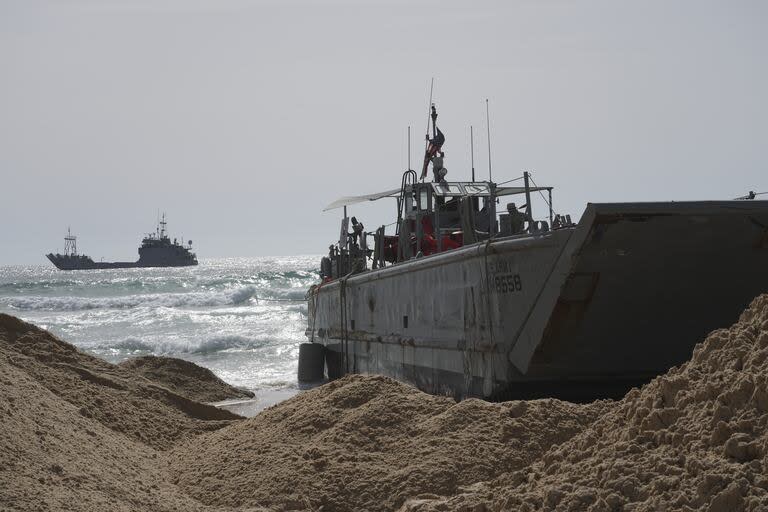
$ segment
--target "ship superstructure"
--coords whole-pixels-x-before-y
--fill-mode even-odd
[[[171,240],[166,231],[167,225],[164,212],[160,221],[159,219],[155,232],[149,234],[143,238],[140,248],[138,249],[139,255],[139,260],[136,266],[157,266],[161,267],[172,266],[186,266],[198,264],[195,253],[192,252],[192,240],[187,241],[189,242],[185,246],[182,239],[180,244],[177,238]]]
[[[768,201],[715,201],[588,204],[578,223],[553,211],[553,188],[536,186],[529,172],[506,186],[489,181],[446,181],[441,152],[444,135],[437,151],[430,154],[431,140],[424,160],[434,168],[432,182],[410,170],[404,173],[400,188],[376,194],[342,198],[327,208],[344,208],[340,238],[321,262],[321,282],[308,291],[308,342],[323,345],[325,372],[330,379],[349,373],[379,373],[402,379],[432,393],[505,399],[555,396],[573,401],[622,396],[625,391],[690,358],[693,346],[712,330],[732,323],[753,297],[768,289]],[[394,235],[387,235],[383,225],[370,234],[347,210],[352,204],[395,197],[398,209]],[[542,195],[548,211],[540,217],[532,209],[533,194]]]

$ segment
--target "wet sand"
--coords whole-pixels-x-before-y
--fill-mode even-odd
[[[252,417],[267,408],[280,403],[302,392],[297,389],[260,389],[255,392],[255,397],[247,399],[230,399],[211,403],[211,405],[222,408],[244,417]]]

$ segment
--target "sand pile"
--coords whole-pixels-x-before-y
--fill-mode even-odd
[[[0,356],[0,510],[28,510],[51,511],[74,510],[92,511],[179,510],[199,510],[204,508],[170,484],[157,463],[157,451],[126,436],[118,434],[106,426],[81,414],[78,407],[51,392],[22,370],[9,363],[7,353]]]
[[[371,510],[395,510],[409,497],[426,493],[441,495],[456,493],[458,487],[527,466],[553,445],[567,440],[593,421],[606,406],[605,402],[583,407],[554,400],[494,404],[469,399],[458,404],[451,399],[428,395],[394,380],[376,376],[350,376],[298,396],[263,412],[257,416],[177,447],[167,456],[177,484],[203,503],[216,506],[266,506],[278,509]]]
[[[141,375],[149,380],[191,400],[202,402],[217,402],[229,399],[254,397],[254,393],[249,391],[237,388],[224,382],[208,369],[184,360],[173,358],[153,356],[145,356],[129,359],[119,364],[119,368],[124,368]]]
[[[768,295],[757,298],[732,328],[716,331],[696,347],[692,359],[618,401],[578,405],[553,400],[521,401],[493,404],[471,399],[457,404],[451,399],[429,395],[385,377],[351,376],[292,398],[248,420],[226,421],[227,413],[193,401],[180,392],[205,393],[205,384],[173,383],[155,384],[143,376],[155,372],[126,365],[114,366],[81,353],[47,333],[11,317],[0,316],[0,508],[104,510],[321,510],[484,511],[488,510],[622,512],[697,510],[747,512],[768,511]]]
[[[130,369],[116,366],[81,352],[47,332],[11,316],[0,314],[0,361],[21,370],[38,383],[73,406],[81,416],[94,419],[112,430],[156,448],[165,449],[188,435],[221,428],[239,417],[227,411],[199,403],[151,382]]]
[[[81,510],[85,511],[128,510],[208,510],[192,498],[179,491],[168,479],[158,450],[196,433],[213,430],[232,423],[232,414],[190,400],[149,381],[135,372],[112,365],[82,353],[48,333],[11,316],[0,314],[0,510]]]
[[[633,390],[607,414],[577,436],[549,451],[537,463],[491,482],[477,486],[452,499],[413,501],[403,509],[416,511],[439,510],[537,510],[606,512],[611,511],[671,511],[704,510],[716,512],[767,511],[768,507],[768,294],[754,300],[733,327],[714,332],[696,348],[690,362],[670,371],[639,390]]]

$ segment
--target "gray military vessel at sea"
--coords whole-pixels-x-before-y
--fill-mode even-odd
[[[552,397],[581,401],[601,397],[620,397],[629,389],[690,358],[694,346],[712,330],[732,324],[753,297],[768,290],[768,201],[736,200],[677,202],[589,203],[578,222],[553,214],[552,187],[536,186],[528,172],[514,186],[485,181],[446,181],[442,158],[442,141],[433,109],[433,136],[424,161],[433,165],[433,182],[409,170],[403,176],[401,187],[378,194],[342,198],[328,208],[344,208],[341,237],[321,263],[322,282],[308,290],[308,339],[300,365],[300,380],[325,375],[332,379],[347,373],[379,373],[412,383],[425,391],[459,397],[475,396],[493,399]],[[350,233],[347,209],[351,204],[396,197],[397,217],[394,237],[386,235],[384,225],[369,234],[354,216]],[[531,207],[533,194],[541,194],[549,205],[546,214],[538,217]],[[521,197],[519,210],[512,202],[500,213],[497,203]]]
[[[171,240],[166,231],[167,224],[164,213],[154,233],[150,233],[144,237],[138,250],[139,254],[139,260],[134,262],[96,262],[90,256],[78,254],[76,237],[69,231],[65,239],[65,245],[64,254],[56,254],[50,253],[45,256],[60,270],[81,270],[150,267],[171,267],[192,266],[198,264],[196,255],[192,250],[192,243],[190,239],[186,245],[176,239]]]

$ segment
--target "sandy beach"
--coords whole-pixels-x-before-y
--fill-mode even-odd
[[[199,510],[203,511],[306,510],[438,511],[537,510],[607,512],[665,510],[768,511],[768,297],[758,296],[733,326],[713,332],[697,346],[691,359],[621,399],[580,405],[554,400],[517,401],[498,403],[431,396],[405,384],[379,376],[350,376],[293,396],[256,396],[224,383],[208,370],[171,358],[146,357],[113,365],[84,353],[43,330],[5,314],[0,317],[0,510]],[[208,403],[229,403],[226,409]]]
[[[0,0],[0,512],[768,512],[768,0],[717,1],[505,0],[468,1],[308,0]]]

